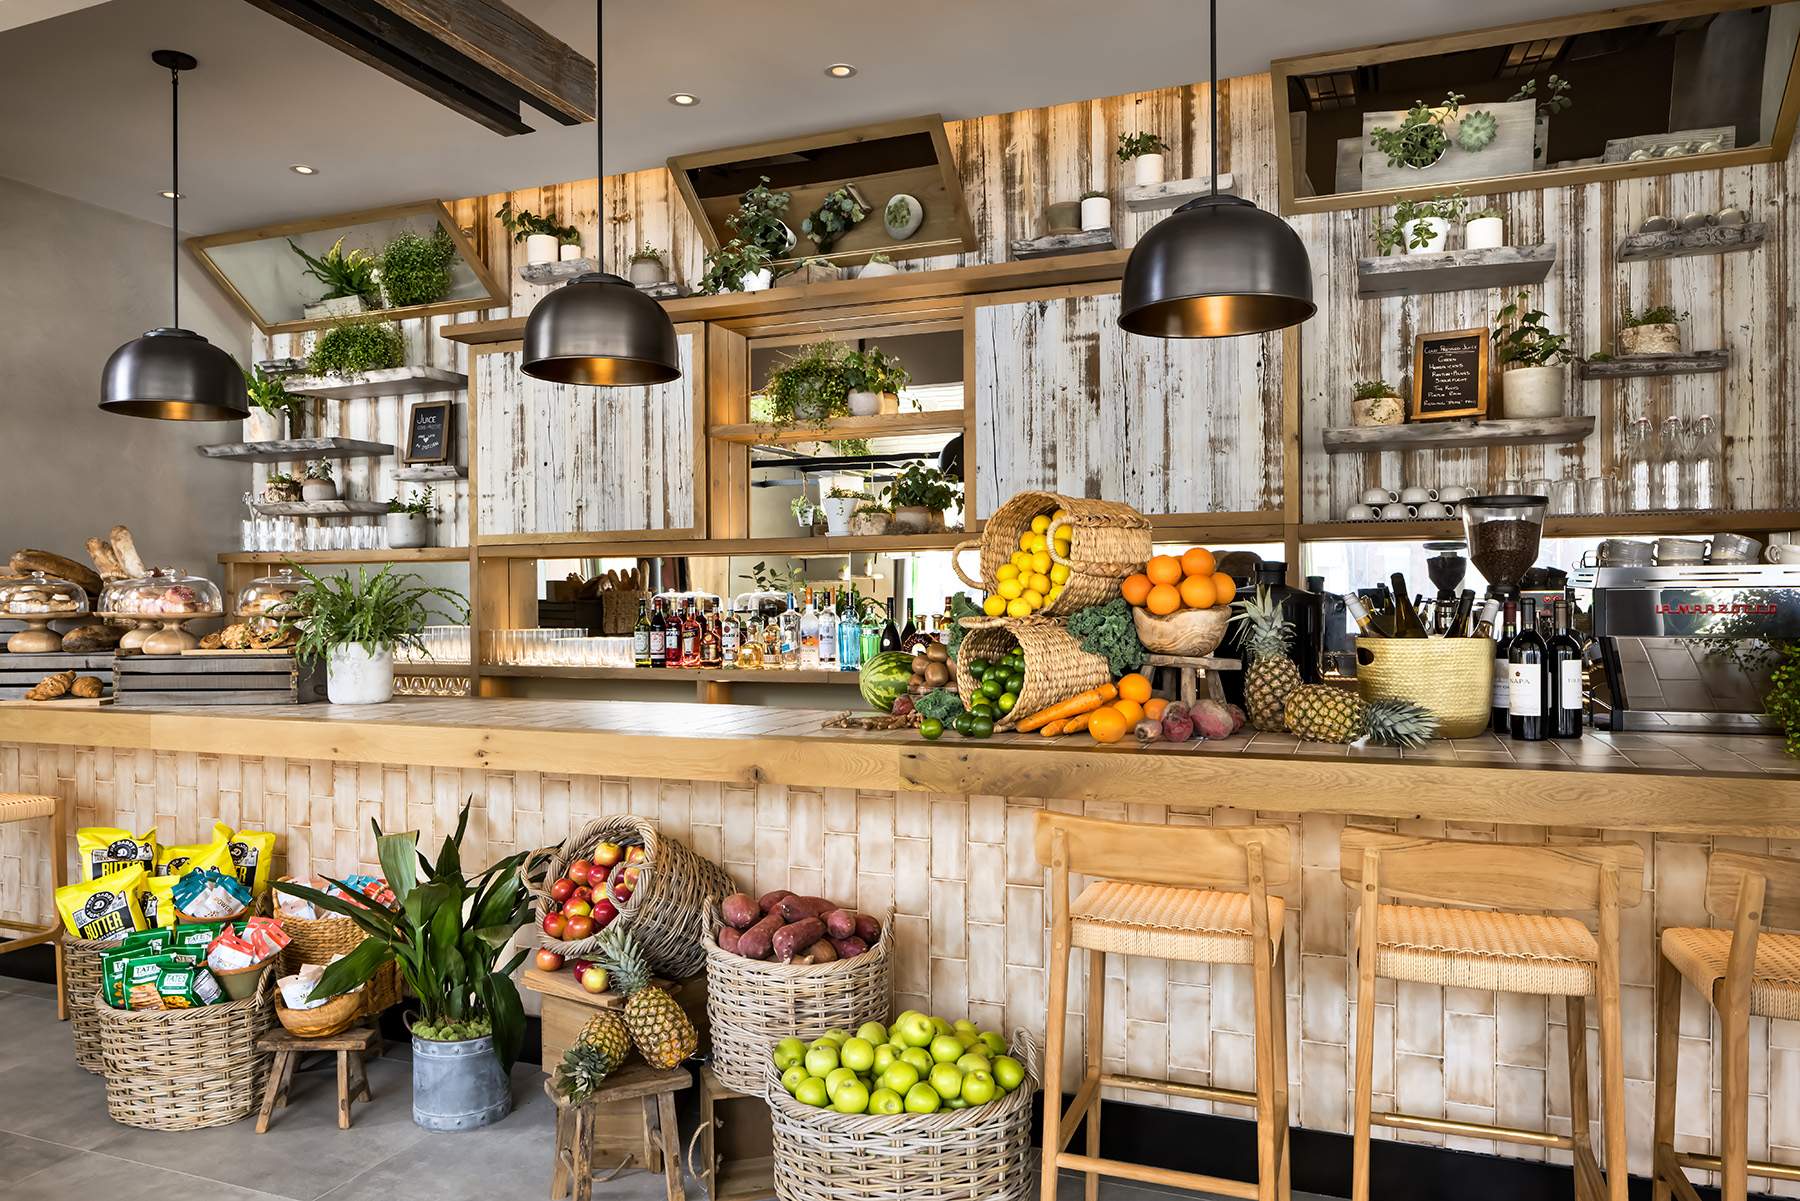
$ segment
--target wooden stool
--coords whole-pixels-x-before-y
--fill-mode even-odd
[[[67,884],[68,831],[65,805],[55,796],[11,793],[0,793],[0,824],[48,818],[50,822],[51,881],[54,889]],[[62,939],[64,927],[55,919],[53,907],[51,923],[42,926],[26,925],[0,921],[0,932],[16,932],[18,936],[0,944],[0,954],[10,953],[47,942],[53,945],[58,1017],[59,1022],[68,1019]]]
[[[1286,828],[1153,826],[1088,819],[1048,811],[1038,814],[1035,841],[1038,860],[1051,868],[1051,950],[1045,1069],[1041,1201],[1055,1201],[1059,1167],[1086,1172],[1086,1201],[1095,1201],[1101,1175],[1242,1198],[1285,1201],[1289,1194],[1287,1053],[1284,968],[1280,947],[1285,903],[1265,890],[1289,879],[1292,841]],[[1108,952],[1190,962],[1249,965],[1253,981],[1256,1068],[1254,1093],[1103,1072],[1105,959]],[[1099,1158],[1101,1089],[1111,1087],[1253,1107],[1257,1120],[1258,1180],[1250,1183]],[[1068,1111],[1061,1107],[1068,982],[1073,946],[1087,949],[1086,1070]],[[1070,903],[1072,873],[1101,876]],[[1086,1120],[1086,1155],[1066,1151],[1074,1130]],[[1246,887],[1247,891],[1218,891],[1194,885]]]
[[[1708,914],[1732,921],[1731,929],[1669,928],[1662,931],[1658,999],[1653,1157],[1653,1201],[1669,1201],[1672,1191],[1684,1201],[1697,1201],[1697,1194],[1682,1172],[1683,1166],[1720,1172],[1722,1201],[1745,1201],[1748,1174],[1794,1180],[1795,1167],[1748,1160],[1749,1052],[1748,1026],[1751,1015],[1800,1021],[1800,934],[1761,933],[1760,926],[1800,930],[1800,860],[1735,852],[1716,852],[1709,859],[1705,903]],[[1677,1152],[1673,1146],[1681,985],[1683,978],[1714,1006],[1720,1017],[1721,1156]]]
[[[279,1026],[273,1027],[258,1040],[257,1050],[275,1052],[255,1129],[257,1134],[266,1133],[274,1109],[287,1106],[295,1068],[300,1055],[309,1051],[336,1052],[339,1129],[350,1129],[352,1101],[373,1101],[363,1055],[372,1049],[379,1055],[382,1045],[378,1031],[370,1026],[358,1025],[332,1036],[321,1038],[302,1038]]]
[[[646,1163],[646,1169],[664,1173],[667,1201],[685,1201],[681,1164],[681,1151],[673,1094],[692,1085],[692,1077],[685,1067],[663,1072],[636,1058],[615,1071],[584,1101],[572,1104],[557,1094],[550,1079],[545,1079],[545,1091],[557,1105],[556,1160],[549,1192],[552,1200],[572,1195],[572,1201],[591,1201],[593,1178],[592,1153],[594,1125],[600,1106],[630,1100],[641,1100],[648,1155],[656,1162]]]
[[[1220,672],[1241,669],[1243,663],[1238,659],[1157,654],[1146,654],[1145,665],[1150,668],[1169,668],[1177,673],[1178,698],[1181,704],[1190,707],[1197,701],[1203,685],[1206,698],[1224,703],[1226,699]]]
[[[1529,846],[1465,842],[1349,828],[1341,835],[1341,877],[1360,892],[1356,923],[1357,986],[1352,1201],[1369,1201],[1371,1125],[1489,1138],[1572,1151],[1578,1201],[1626,1201],[1627,1183],[1622,1027],[1620,1008],[1619,909],[1637,905],[1642,897],[1643,851],[1637,844]],[[1372,1114],[1376,976],[1435,985],[1554,996],[1566,998],[1572,1131],[1570,1136],[1406,1114]],[[1590,1148],[1585,998],[1597,994],[1606,1170],[1603,1176]],[[1553,911],[1598,910],[1598,940],[1575,918],[1534,913],[1380,904],[1381,893],[1451,905],[1489,905]]]

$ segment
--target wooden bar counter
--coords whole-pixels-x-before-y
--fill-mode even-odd
[[[1622,914],[1625,1055],[1633,1172],[1649,1167],[1655,938],[1669,924],[1708,925],[1703,903],[1707,854],[1716,847],[1800,855],[1800,767],[1773,738],[1591,734],[1578,743],[1519,744],[1496,738],[1434,743],[1420,752],[1350,749],[1263,735],[1179,747],[1051,743],[1034,735],[927,743],[909,731],[875,734],[820,728],[830,711],[592,701],[415,699],[362,708],[83,709],[0,705],[0,790],[53,792],[75,803],[75,824],[151,829],[168,844],[202,841],[215,820],[278,834],[282,872],[375,871],[370,820],[440,838],[466,796],[475,800],[465,854],[472,863],[554,842],[599,813],[639,814],[719,863],[748,891],[786,887],[894,916],[897,1006],[968,1015],[985,1026],[1043,1028],[1048,900],[1030,835],[1042,808],[1154,824],[1283,823],[1295,833],[1298,871],[1284,890],[1295,1122],[1324,1132],[1349,1129],[1351,897],[1338,876],[1338,837],[1346,823],[1494,841],[1633,840],[1647,850],[1646,902]],[[1377,989],[1376,1106],[1450,1118],[1567,1131],[1569,1107],[1562,1007],[1521,997],[1385,982]],[[1114,964],[1106,1010],[1109,1069],[1241,1089],[1251,1082],[1251,988],[1246,969],[1132,961]],[[1800,1163],[1800,1023],[1752,1021],[1753,1157]],[[1684,1004],[1678,1141],[1701,1148],[1711,1141],[1712,1023],[1697,995]],[[0,906],[10,918],[49,910],[48,858],[37,823],[0,826]],[[1564,1153],[1407,1131],[1408,1140],[1536,1158]],[[1079,978],[1071,986],[1072,1039],[1087,1007]]]

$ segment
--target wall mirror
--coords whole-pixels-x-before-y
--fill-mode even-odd
[[[1283,213],[1300,213],[1375,206],[1461,188],[1477,193],[1527,189],[1784,159],[1800,108],[1800,0],[1757,4],[1720,0],[1666,1],[1414,41],[1278,60],[1271,65],[1277,136]]]

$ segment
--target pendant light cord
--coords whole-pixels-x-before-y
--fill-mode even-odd
[[[606,223],[604,219],[604,171],[603,152],[604,130],[603,71],[602,61],[603,45],[603,0],[596,0],[596,46],[595,57],[596,91],[596,210],[597,228],[595,246],[595,271],[605,273],[603,237]]]
[[[172,174],[171,181],[172,225],[172,327],[180,329],[179,304],[179,276],[180,262],[179,205],[180,201],[179,164],[179,70],[171,69]]]
[[[1216,195],[1219,170],[1219,140],[1220,128],[1217,49],[1218,41],[1218,0],[1210,0],[1209,56],[1210,60],[1210,91],[1211,121],[1209,195]]]

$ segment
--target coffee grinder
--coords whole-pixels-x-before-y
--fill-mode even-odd
[[[1461,504],[1470,561],[1488,582],[1488,596],[1504,601],[1518,599],[1520,582],[1537,559],[1548,501],[1545,496],[1517,495],[1469,496]]]

